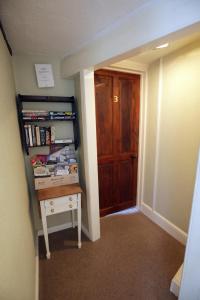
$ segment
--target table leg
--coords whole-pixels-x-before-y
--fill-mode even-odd
[[[77,215],[79,216],[77,216],[78,222],[78,248],[81,248],[81,195],[79,192],[78,197],[78,211]]]
[[[74,210],[71,210],[72,226],[74,229],[75,227],[75,221]]]
[[[46,250],[47,253],[46,254],[47,259],[50,259],[49,243],[48,236],[47,226],[46,215],[44,201],[40,201],[41,214],[42,220],[43,230],[45,242]]]

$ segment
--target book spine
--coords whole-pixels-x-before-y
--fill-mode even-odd
[[[29,139],[29,146],[31,146],[32,148],[33,144],[32,135],[31,125],[28,125]]]
[[[32,136],[33,146],[36,146],[36,136],[35,129],[35,125],[33,125],[31,126],[32,132]]]
[[[51,126],[51,134],[49,135],[51,135],[50,139],[52,144],[56,143],[55,142],[55,127],[53,126]]]
[[[46,139],[45,128],[44,127],[40,127],[40,141],[41,145],[45,145],[46,143]]]
[[[40,130],[39,126],[36,126],[35,131],[36,129],[36,140],[37,146],[40,146],[41,145],[40,138]]]
[[[47,128],[46,129],[46,145],[50,145],[51,142],[50,137],[50,127],[49,127]]]
[[[24,125],[25,134],[26,144],[28,147],[30,145],[29,138],[28,125]]]

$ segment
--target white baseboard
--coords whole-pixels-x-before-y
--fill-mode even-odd
[[[35,300],[39,300],[39,249],[38,236],[36,233],[35,242],[35,248],[36,252],[35,261]]]
[[[179,295],[179,294],[181,282],[183,268],[183,264],[179,269],[178,271],[173,278],[171,282],[170,289],[170,290],[177,298]]]
[[[180,242],[185,245],[186,245],[187,239],[187,234],[182,230],[165,218],[157,212],[152,210],[152,208],[143,202],[141,204],[141,211],[149,218],[155,223],[161,227],[164,230]]]

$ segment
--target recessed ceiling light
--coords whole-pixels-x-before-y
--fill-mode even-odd
[[[166,44],[162,44],[156,47],[156,49],[160,49],[168,47],[169,43],[164,43]]]

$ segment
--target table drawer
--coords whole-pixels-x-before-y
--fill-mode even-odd
[[[77,195],[72,195],[70,196],[65,196],[57,198],[54,198],[47,200],[44,201],[45,207],[46,215],[50,215],[67,211],[78,208],[78,200]]]

